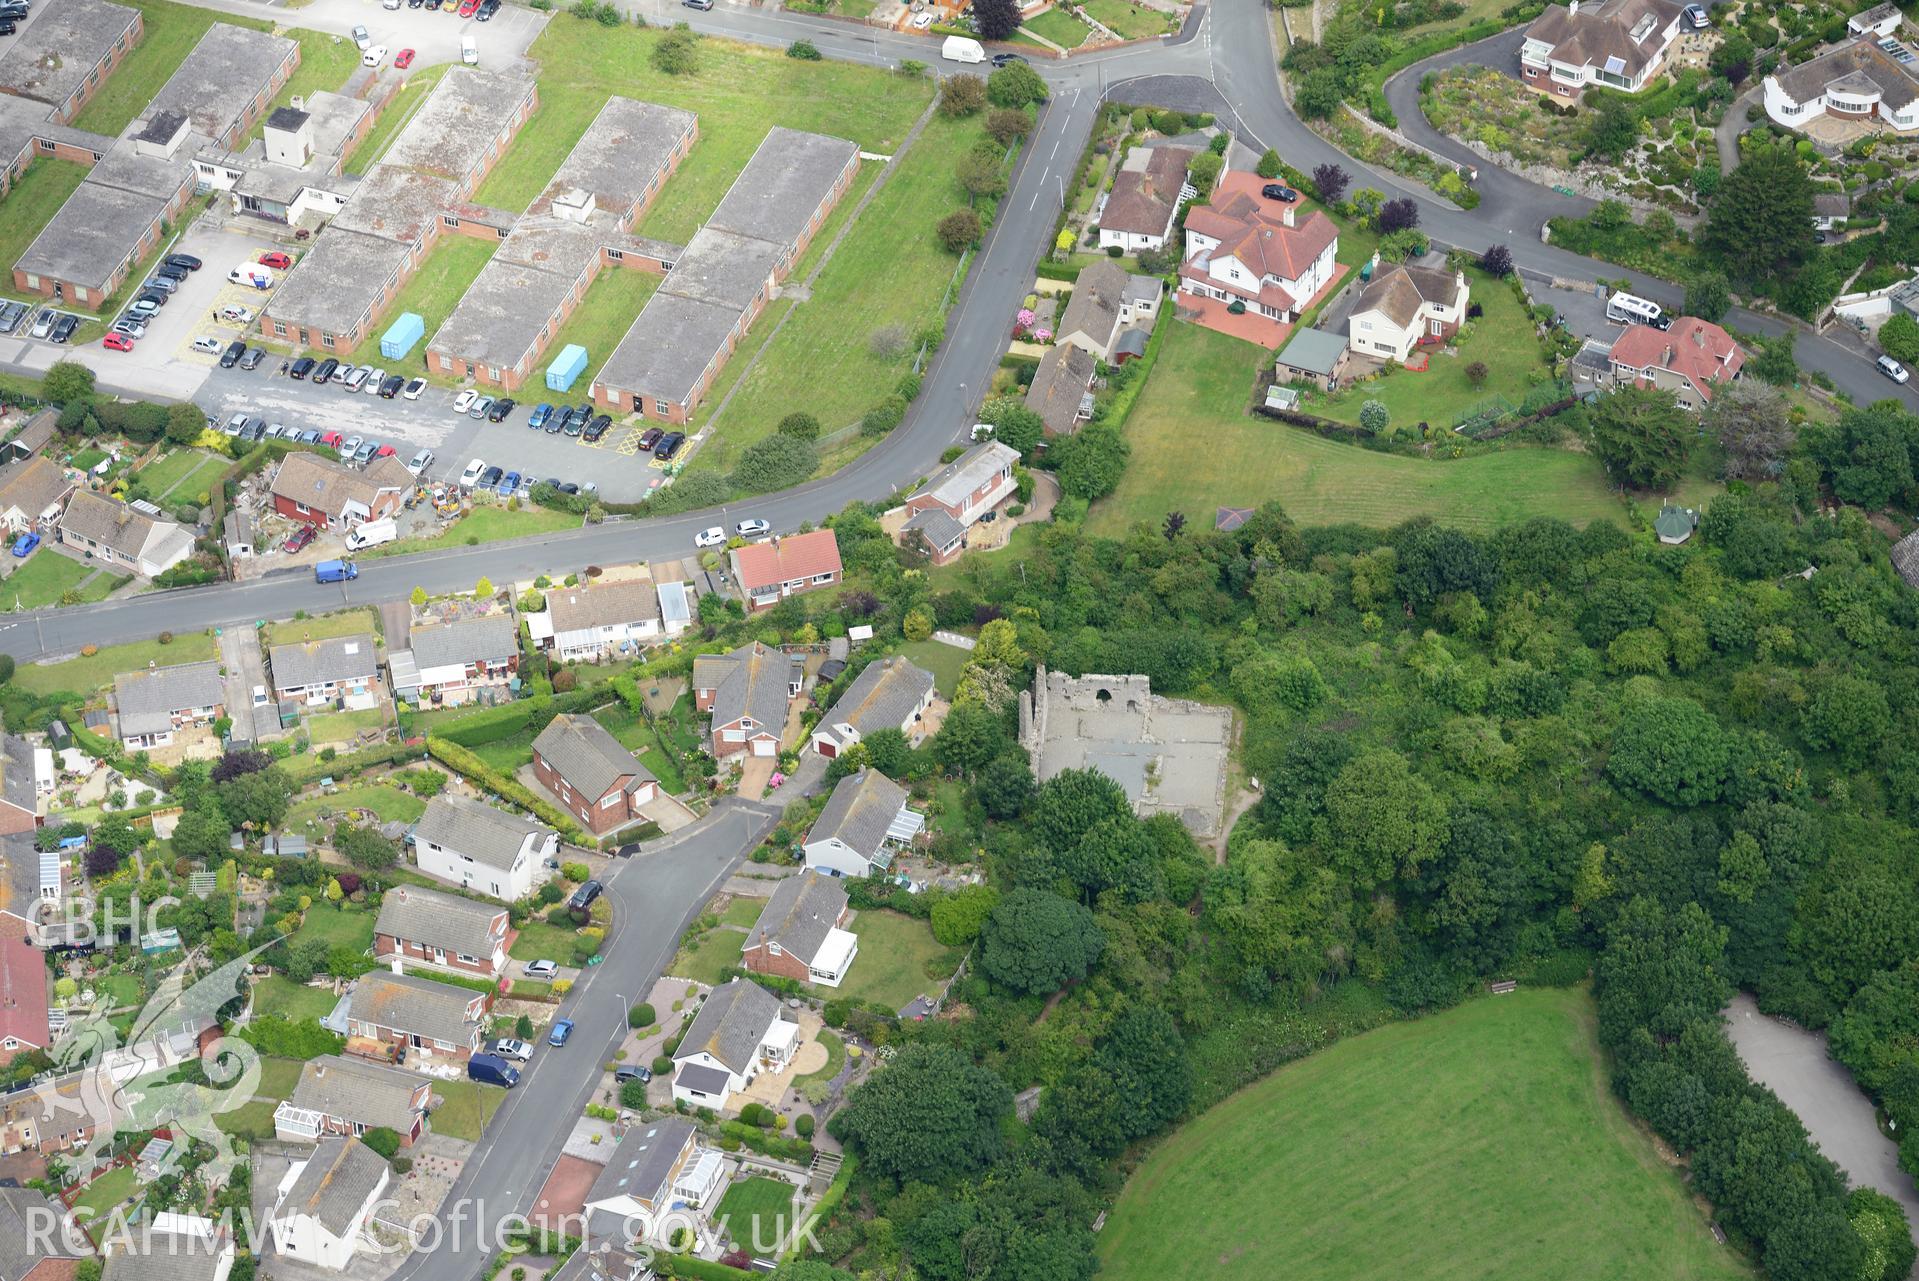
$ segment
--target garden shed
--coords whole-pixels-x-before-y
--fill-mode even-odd
[[[415,312],[402,313],[380,339],[380,355],[386,359],[402,359],[424,335],[424,322],[422,317]]]
[[[586,367],[588,354],[585,348],[577,344],[569,344],[548,367],[546,374],[546,386],[551,390],[563,392],[568,391],[578,376]]]

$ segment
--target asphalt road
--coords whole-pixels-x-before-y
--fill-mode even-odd
[[[439,1216],[441,1236],[402,1265],[396,1281],[477,1281],[499,1244],[491,1234],[506,1215],[534,1213],[536,1196],[557,1160],[573,1122],[583,1114],[626,1028],[626,1011],[650,992],[698,909],[778,820],[774,808],[730,799],[721,801],[706,818],[622,862],[606,881],[613,906],[613,925],[604,963],[584,972],[557,1012],[577,1025],[568,1045],[556,1048],[540,1043],[453,1186]]]

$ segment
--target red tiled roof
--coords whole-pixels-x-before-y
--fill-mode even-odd
[[[51,1042],[48,1011],[47,969],[42,953],[23,938],[0,939],[0,1040],[10,1037],[35,1048],[46,1048]]]
[[[1317,208],[1288,227],[1285,213],[1298,206],[1281,206],[1258,195],[1262,182],[1255,174],[1233,171],[1223,175],[1209,205],[1189,207],[1186,218],[1186,229],[1220,241],[1209,257],[1234,256],[1256,273],[1297,281],[1326,248],[1337,240],[1338,228]]]
[[[1667,332],[1640,325],[1630,326],[1615,342],[1609,355],[1614,363],[1635,370],[1654,368],[1667,370],[1690,381],[1705,399],[1710,399],[1713,384],[1732,380],[1743,367],[1745,353],[1722,327],[1694,316],[1679,317]]]
[[[835,534],[828,529],[777,539],[740,548],[735,556],[741,586],[749,592],[753,589],[842,571],[842,564]]]

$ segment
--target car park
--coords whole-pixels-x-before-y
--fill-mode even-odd
[[[504,468],[493,466],[488,468],[479,478],[479,488],[496,490],[499,482],[504,474]]]
[[[427,385],[423,378],[416,377],[406,383],[405,388],[402,394],[406,400],[417,400]]]
[[[76,331],[80,323],[79,318],[71,315],[63,315],[56,322],[50,334],[50,340],[55,343],[66,343]]]
[[[395,398],[405,385],[406,381],[404,377],[399,375],[390,375],[379,383],[378,393],[382,398],[389,399]]]
[[[650,452],[658,444],[665,434],[662,428],[655,427],[649,427],[642,434],[637,444],[639,450]]]
[[[250,347],[238,364],[241,369],[249,371],[256,369],[262,364],[267,354],[264,348],[258,347]]]
[[[561,1047],[567,1042],[575,1026],[572,1020],[562,1019],[555,1022],[549,1032],[548,1045],[554,1047]]]
[[[50,333],[55,320],[55,313],[48,309],[43,309],[36,317],[29,334],[34,338],[45,338]]]
[[[12,334],[26,318],[30,310],[24,303],[14,302],[0,303],[0,334]]]
[[[460,483],[463,487],[471,487],[487,469],[487,464],[479,458],[471,460],[461,474]]]
[[[589,443],[595,443],[604,437],[611,425],[611,420],[610,416],[603,414],[593,418],[584,431],[584,439]]]
[[[164,260],[167,265],[180,267],[190,272],[199,271],[203,264],[201,260],[195,256],[184,254],[171,254]]]
[[[289,369],[289,376],[295,379],[305,379],[314,368],[316,363],[312,357],[301,357],[293,362]]]
[[[736,523],[735,531],[739,536],[749,538],[761,537],[770,532],[770,525],[768,521],[758,518],[750,518]]]
[[[456,397],[453,403],[453,412],[457,414],[466,414],[474,402],[479,398],[480,394],[477,390],[469,388],[460,392]]]
[[[125,352],[130,352],[134,350],[134,341],[122,333],[110,332],[102,340],[103,347],[109,350]]]
[[[516,402],[510,398],[500,398],[492,403],[485,416],[488,421],[494,423],[502,422],[515,408]]]
[[[694,540],[696,547],[703,548],[721,547],[725,545],[727,538],[724,528],[719,526],[714,526],[706,529],[697,535]]]
[[[197,352],[218,355],[222,350],[222,343],[218,338],[204,335],[192,339],[191,349]]]
[[[490,409],[494,402],[493,398],[482,394],[472,403],[467,412],[469,417],[475,419],[482,419]]]
[[[553,413],[553,405],[546,403],[540,403],[532,412],[529,419],[529,427],[537,430],[543,428]]]
[[[502,1058],[524,1062],[532,1056],[533,1046],[521,1040],[510,1038],[501,1038],[493,1041],[487,1046],[487,1052]]]
[[[403,48],[395,57],[393,65],[396,69],[405,70],[411,66],[416,56],[416,51],[411,48]],[[418,7],[418,0],[412,0],[412,7]]]
[[[430,450],[422,449],[416,453],[406,465],[408,471],[417,478],[423,475],[434,460],[434,456]]]
[[[221,355],[219,363],[221,368],[231,368],[237,365],[241,359],[245,355],[246,345],[243,341],[235,340],[228,344]]]

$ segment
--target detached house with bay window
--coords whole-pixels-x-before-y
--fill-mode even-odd
[[[736,978],[710,992],[674,1053],[673,1099],[690,1105],[724,1109],[730,1094],[743,1089],[763,1071],[784,1072],[800,1044],[799,1026],[771,992],[752,981]]]
[[[1667,56],[1677,36],[1686,0],[1603,0],[1602,4],[1570,0],[1564,4],[1550,4],[1527,28],[1519,56],[1522,77],[1527,84],[1561,97],[1577,97],[1585,88],[1596,86],[1636,93],[1667,65]]]
[[[1186,215],[1184,257],[1179,270],[1181,303],[1200,312],[1199,324],[1277,345],[1303,309],[1335,279],[1338,227],[1319,209],[1300,216],[1297,204],[1266,200],[1260,193],[1261,181],[1253,173],[1223,173],[1209,204],[1190,207]]]
[[[1416,266],[1388,265],[1362,290],[1354,304],[1349,321],[1349,348],[1358,355],[1404,363],[1416,346],[1442,344],[1457,332],[1466,315],[1469,292],[1464,272]]]
[[[842,928],[848,912],[848,895],[835,879],[810,872],[781,880],[742,946],[742,965],[751,971],[829,987],[839,987],[858,952],[857,936]]]

